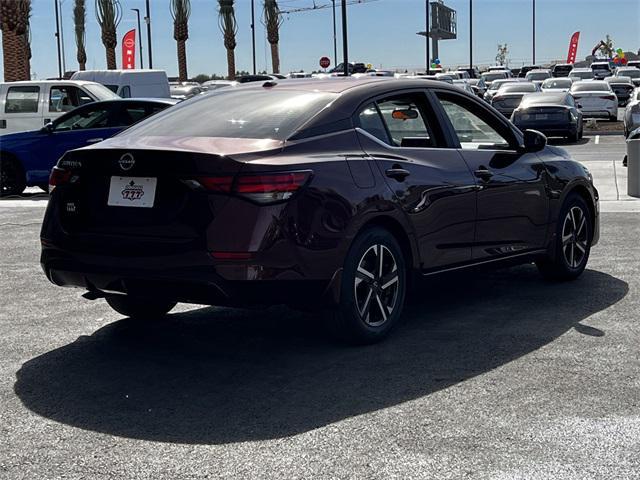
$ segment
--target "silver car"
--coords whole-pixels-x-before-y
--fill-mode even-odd
[[[491,105],[495,108],[507,118],[510,118],[513,112],[519,105],[524,95],[530,93],[535,93],[540,91],[539,87],[534,83],[530,82],[513,82],[509,83],[503,83],[491,100]]]
[[[490,103],[492,98],[498,91],[501,86],[506,83],[519,82],[526,82],[526,80],[522,78],[506,78],[508,79],[501,78],[503,79],[498,79],[491,82],[486,91],[484,95],[484,100]]]
[[[594,118],[605,118],[611,121],[617,121],[618,99],[608,83],[604,81],[592,80],[588,81],[578,81],[573,84],[570,91],[584,116]]]
[[[589,68],[575,68],[570,72],[569,77],[574,81],[587,80],[594,79],[594,75],[593,71]]]
[[[640,127],[640,87],[634,90],[624,112],[624,132],[625,138],[634,130]]]
[[[453,85],[461,89],[470,94],[475,96],[476,95],[474,91],[468,81],[464,79],[455,79],[457,80],[453,80]]]
[[[541,85],[541,90],[544,92],[552,92],[561,93],[568,92],[573,84],[573,79],[566,77],[562,77],[558,78],[550,78],[544,81]]]
[[[621,67],[616,70],[615,77],[629,77],[636,87],[640,87],[640,68],[632,67]]]
[[[536,70],[532,70],[526,73],[525,78],[528,81],[532,82],[538,86],[540,86],[543,82],[545,80],[552,77],[551,71],[546,69],[538,69]]]

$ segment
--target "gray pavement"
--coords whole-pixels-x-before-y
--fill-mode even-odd
[[[111,311],[104,302],[82,300],[78,291],[49,285],[38,265],[39,227],[46,199],[0,201],[0,230],[3,236],[0,275],[0,358],[0,479],[111,478],[162,479],[245,478],[622,479],[640,478],[640,329],[638,322],[640,307],[640,219],[637,213],[602,213],[602,242],[593,250],[587,272],[576,282],[557,284],[543,282],[532,265],[498,271],[457,274],[424,282],[407,307],[405,322],[386,343],[364,348],[350,348],[335,344],[319,329],[320,317],[279,308],[249,311],[182,305],[164,321],[133,322]],[[619,152],[601,140],[565,147],[587,162],[609,164]],[[610,205],[634,202],[617,198]]]

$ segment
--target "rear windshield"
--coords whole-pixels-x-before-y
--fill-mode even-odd
[[[572,77],[583,79],[590,79],[594,76],[592,71],[581,71],[575,72],[577,71],[572,71],[569,76]]]
[[[544,80],[550,77],[551,76],[549,73],[545,72],[528,72],[525,77],[529,80],[539,81],[540,80]]]
[[[486,81],[490,82],[498,79],[502,79],[506,78],[506,74],[504,73],[482,73],[482,78]]]
[[[618,77],[625,76],[623,77],[636,78],[640,78],[640,69],[632,69],[634,70],[629,70],[619,71],[617,74]]]
[[[557,88],[555,89],[564,88],[570,88],[572,84],[572,81],[568,79],[548,79],[543,82],[542,87],[543,88]]]
[[[607,64],[592,64],[591,66],[592,70],[605,70],[609,71],[610,69],[609,65]]]
[[[536,92],[537,90],[536,86],[532,83],[518,82],[514,82],[512,83],[505,83],[500,86],[499,91],[502,92],[526,92],[524,93],[531,92]]]
[[[288,138],[299,128],[339,96],[334,93],[280,90],[243,90],[225,90],[197,97],[181,103],[154,116],[125,131],[121,136],[169,136],[246,138],[284,140]]]
[[[552,71],[560,73],[561,72],[568,72],[572,70],[573,68],[573,66],[569,65],[555,65]]]
[[[610,88],[608,84],[604,83],[596,82],[587,82],[583,83],[578,83],[573,85],[571,89],[572,92],[587,91],[604,91],[609,92]]]

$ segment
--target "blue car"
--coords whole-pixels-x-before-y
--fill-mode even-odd
[[[116,134],[133,124],[176,103],[175,99],[118,99],[91,103],[79,107],[60,117],[40,130],[23,132],[0,136],[0,195],[4,196],[21,194],[27,186],[38,186],[47,191],[50,172],[52,168],[66,151],[82,147],[99,142]]]

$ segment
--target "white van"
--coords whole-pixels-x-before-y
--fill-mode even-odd
[[[24,81],[0,83],[0,135],[24,131],[39,129],[69,111],[81,105],[96,101],[107,100],[119,97],[104,86],[94,82],[64,80],[50,80],[46,81]]]
[[[169,82],[165,71],[161,70],[132,70],[93,70],[79,71],[75,72],[71,78],[74,80],[85,80],[100,83],[114,92],[123,98],[170,98]]]

